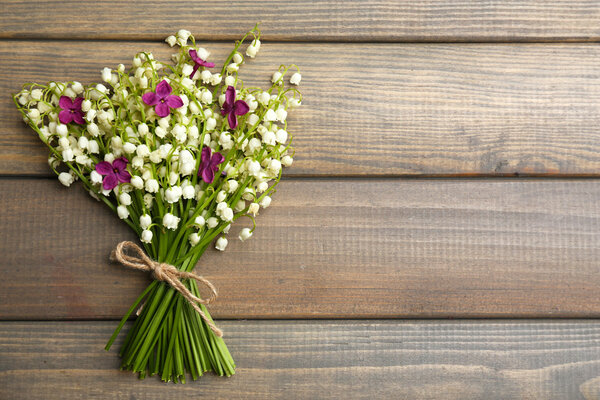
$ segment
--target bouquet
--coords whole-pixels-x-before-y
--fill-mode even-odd
[[[245,216],[252,225],[241,230],[238,238],[244,242],[253,235],[256,216],[262,208],[267,208],[284,167],[292,165],[293,151],[286,121],[288,110],[301,105],[301,95],[296,87],[302,78],[296,65],[280,66],[271,78],[272,84],[267,90],[245,87],[238,75],[239,67],[246,61],[240,47],[247,41],[246,56],[253,59],[261,47],[260,32],[257,26],[237,42],[220,72],[215,72],[207,50],[198,46],[190,32],[182,30],[165,41],[179,50],[172,57],[173,65],[157,61],[149,51],[136,54],[129,70],[122,63],[115,69],[103,68],[102,83],[85,86],[78,82],[51,82],[46,85],[28,84],[12,98],[26,121],[50,150],[49,165],[63,185],[68,186],[79,179],[91,196],[111,208],[139,237],[143,248],[132,242],[119,243],[111,257],[129,267],[152,272],[154,279],[125,314],[106,346],[108,350],[129,317],[137,310],[137,317],[120,350],[121,368],[138,373],[140,378],[158,373],[164,381],[185,382],[186,372],[195,380],[207,371],[229,376],[235,373],[235,363],[205,305],[216,299],[216,290],[210,282],[192,271],[200,258],[213,241],[218,250],[224,251],[228,243],[226,236],[232,223]],[[291,67],[295,71],[288,80],[293,86],[285,85],[284,79]],[[202,297],[199,284],[211,294]]]

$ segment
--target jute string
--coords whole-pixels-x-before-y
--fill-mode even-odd
[[[208,304],[215,300],[217,296],[217,291],[213,284],[203,277],[190,272],[182,271],[172,265],[165,263],[160,263],[152,260],[146,254],[137,244],[129,241],[123,241],[118,244],[111,254],[111,260],[117,261],[123,265],[132,268],[144,271],[152,272],[154,279],[166,282],[183,296],[218,337],[222,337],[223,333],[210,319],[201,309],[198,304]],[[194,295],[181,281],[181,279],[193,279],[207,287],[211,292],[211,296],[207,299],[202,299]],[[126,254],[126,251],[137,253],[137,256]]]

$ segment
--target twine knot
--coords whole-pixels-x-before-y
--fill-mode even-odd
[[[132,268],[144,271],[152,272],[154,279],[168,283],[172,287],[183,296],[218,337],[222,337],[223,333],[206,314],[200,308],[199,304],[209,304],[217,298],[217,290],[211,282],[204,278],[191,272],[182,271],[170,264],[157,262],[149,258],[143,250],[135,243],[128,241],[123,241],[118,244],[111,254],[111,260],[117,261],[123,265]],[[194,295],[181,281],[181,279],[193,279],[207,287],[211,292],[211,296],[207,299],[202,299]],[[126,254],[126,250],[137,254],[137,256]]]

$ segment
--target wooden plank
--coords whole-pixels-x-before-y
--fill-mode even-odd
[[[5,322],[0,324],[0,397],[14,399],[76,399],[97,397],[119,399],[170,399],[201,396],[207,398],[334,399],[344,398],[445,399],[596,399],[600,394],[600,322],[575,320],[571,321],[522,321],[518,322],[460,321],[445,322],[435,321],[223,321],[227,343],[238,364],[237,374],[228,379],[205,374],[199,381],[182,385],[164,384],[156,376],[140,381],[127,371],[119,371],[116,350],[106,352],[102,349],[117,322]]]
[[[600,62],[600,47],[593,45],[408,45],[386,44],[266,44],[262,55],[244,67],[242,75],[252,85],[265,85],[279,62],[300,64],[304,75],[301,87],[305,95],[305,107],[290,113],[290,130],[296,135],[297,163],[287,173],[297,175],[436,175],[596,175],[600,172]],[[48,174],[47,152],[21,120],[7,93],[17,92],[23,82],[73,79],[89,82],[98,79],[102,66],[126,62],[137,51],[150,48],[163,60],[172,52],[167,46],[153,43],[69,42],[42,42],[2,41],[0,45],[0,90],[8,95],[0,99],[0,174]],[[230,44],[209,44],[215,60],[223,60]]]
[[[560,1],[556,0],[512,0],[499,2],[481,1],[425,0],[417,2],[408,0],[394,1],[365,1],[356,0],[334,1],[255,1],[251,3],[240,1],[222,2],[167,1],[131,1],[124,3],[109,1],[37,1],[34,8],[30,2],[20,0],[3,0],[0,21],[0,37],[7,38],[100,39],[161,39],[181,28],[186,28],[203,38],[235,39],[244,31],[260,21],[266,37],[271,40],[338,41],[487,41],[542,40],[599,40],[600,8],[595,0]]]
[[[270,208],[261,212],[258,228],[251,241],[241,243],[236,236],[243,223],[231,229],[229,246],[224,253],[210,249],[203,257],[197,271],[217,285],[221,296],[210,308],[218,318],[508,317],[600,317],[598,261],[600,257],[600,180],[393,180],[295,179],[282,182]],[[0,208],[0,246],[2,279],[0,283],[0,319],[61,319],[120,318],[146,285],[150,276],[107,262],[110,251],[120,240],[135,239],[124,223],[78,188],[65,189],[56,181],[32,179],[0,179],[3,204]]]

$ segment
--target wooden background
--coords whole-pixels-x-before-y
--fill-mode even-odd
[[[261,1],[249,2],[149,1],[0,1],[0,242],[0,399],[134,399],[219,398],[600,399],[600,215],[600,4],[597,0],[419,1]],[[225,253],[209,251],[197,269],[219,287],[221,296],[211,310],[226,333],[226,339],[240,369],[230,380],[209,375],[194,383],[177,386],[119,371],[116,352],[102,349],[120,317],[148,282],[147,276],[108,264],[108,253],[119,240],[134,238],[123,223],[77,188],[65,189],[49,174],[44,147],[21,120],[9,97],[25,82],[70,79],[99,82],[102,67],[129,62],[134,52],[147,49],[164,59],[172,52],[161,40],[181,28],[189,29],[213,52],[212,60],[222,60],[236,38],[260,20],[265,40],[258,57],[242,67],[243,79],[262,86],[279,63],[298,63],[303,73],[304,107],[289,114],[297,148],[297,162],[286,173],[271,207],[260,214],[258,230],[249,242],[232,241]]]

